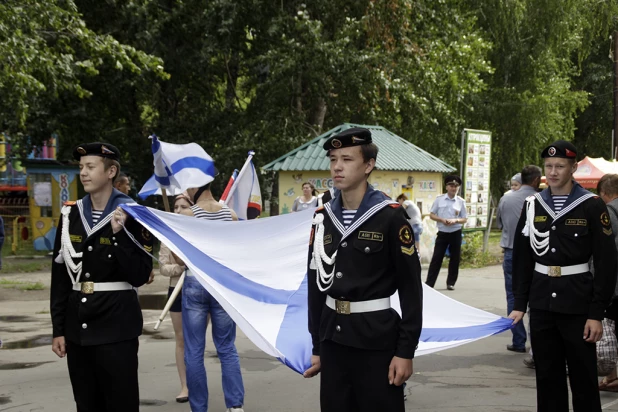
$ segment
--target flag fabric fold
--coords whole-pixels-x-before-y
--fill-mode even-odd
[[[230,179],[228,185],[219,202],[224,203],[234,210],[240,220],[248,220],[257,218],[260,214],[262,209],[262,200],[258,177],[252,161],[248,160],[247,167],[243,168],[240,173],[234,173]]]
[[[217,300],[251,341],[264,352],[278,359],[294,371],[301,373],[310,366],[311,342],[307,324],[307,252],[312,213],[297,213],[241,222],[207,221],[160,211],[135,204],[120,206],[181,258],[200,282]],[[424,286],[424,305],[423,328],[416,356],[454,347],[508,330],[511,326],[511,320],[465,305]],[[399,309],[398,297],[394,295],[391,299],[393,308]]]
[[[207,154],[201,146],[195,143],[183,144],[173,144],[162,142],[155,135],[151,136],[154,161],[154,174],[143,186],[138,195],[142,200],[153,194],[162,194],[161,188],[165,188],[168,195],[177,195],[189,188],[201,187],[211,182],[216,174],[216,170],[213,159]]]

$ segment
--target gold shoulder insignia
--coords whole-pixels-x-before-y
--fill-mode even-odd
[[[415,248],[412,244],[412,246],[408,247],[401,246],[401,250],[403,254],[410,256],[415,252]]]
[[[610,226],[611,224],[611,222],[607,212],[603,212],[600,217],[601,222],[603,225],[604,226]]]
[[[142,230],[141,234],[144,241],[149,241],[151,239],[151,235],[149,231],[145,228],[142,228]]]
[[[405,225],[400,228],[399,233],[399,240],[404,244],[408,245],[413,243],[414,239],[412,232],[409,226]]]
[[[76,205],[76,201],[66,201],[62,204],[65,206],[72,206]]]
[[[613,233],[612,229],[611,228],[607,229],[609,228],[604,228],[602,229],[604,234],[608,236],[612,235]]]
[[[153,246],[143,245],[145,251],[149,253],[151,253],[153,249]]]

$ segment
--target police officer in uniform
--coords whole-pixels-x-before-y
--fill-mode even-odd
[[[332,200],[316,211],[310,236],[308,282],[308,302],[309,328],[313,343],[312,366],[305,372],[304,377],[311,377],[321,372],[320,404],[323,412],[404,411],[403,383],[412,375],[412,361],[418,344],[422,326],[422,285],[420,277],[420,261],[414,246],[414,236],[403,208],[379,191],[373,189],[367,180],[375,165],[378,150],[368,129],[352,128],[331,137],[323,145],[330,159],[330,168],[335,186],[339,191]],[[390,298],[395,292],[399,293],[401,316],[391,307]]]
[[[77,411],[133,412],[139,410],[138,367],[138,336],[142,333],[143,319],[135,288],[147,283],[152,267],[152,259],[146,252],[152,252],[152,238],[149,232],[127,216],[119,205],[132,202],[131,198],[113,188],[112,183],[120,171],[119,150],[110,144],[97,142],[77,146],[72,154],[79,162],[81,183],[88,194],[77,202],[67,202],[63,208],[54,245],[50,302],[53,327],[52,350],[61,358],[66,355]]]
[[[571,143],[558,140],[542,151],[548,188],[526,199],[516,231],[513,256],[513,273],[514,309],[509,316],[516,323],[521,321],[528,304],[530,308],[530,331],[536,374],[538,411],[569,411],[565,362],[568,368],[574,412],[601,412],[601,407],[598,386],[595,343],[602,337],[602,319],[612,297],[616,280],[616,251],[610,221],[604,201],[582,187],[571,178],[577,167],[577,150]],[[589,262],[593,257],[594,275],[590,272]]]
[[[450,175],[445,178],[444,182],[447,192],[441,196],[437,196],[430,210],[430,219],[437,222],[438,232],[435,243],[433,254],[427,275],[426,284],[433,288],[438,277],[447,248],[449,248],[450,256],[447,280],[447,290],[454,290],[456,282],[458,278],[461,250],[462,238],[462,228],[467,222],[467,214],[465,200],[457,195],[462,182],[460,177],[455,175]]]

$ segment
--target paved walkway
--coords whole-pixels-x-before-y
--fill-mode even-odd
[[[534,371],[524,367],[522,363],[523,355],[506,351],[505,347],[510,341],[510,331],[468,345],[415,359],[414,366],[415,373],[408,383],[407,411],[507,412],[536,411]],[[21,346],[24,341],[35,347],[16,349],[0,349],[0,412],[43,411],[68,411],[75,410],[65,362],[54,355],[49,344],[51,329],[48,310],[49,302],[43,299],[0,301],[0,335],[6,346]],[[237,343],[241,359],[246,390],[245,411],[250,412],[308,412],[319,411],[318,394],[318,379],[306,380],[257,349],[240,331]],[[145,310],[145,332],[140,341],[140,388],[144,411],[190,411],[188,404],[177,404],[173,401],[179,389],[174,359],[174,345],[171,324],[167,319],[158,333],[152,330],[159,310]],[[494,266],[481,269],[462,270],[456,291],[445,291],[445,273],[441,273],[437,284],[440,291],[457,300],[497,314],[504,315],[505,301],[501,268]],[[205,360],[208,373],[211,398],[210,411],[224,412],[219,360],[208,352]],[[148,295],[164,293],[167,285],[165,278],[158,278],[155,283],[141,289],[139,293]],[[618,411],[618,394],[601,393],[604,410]],[[40,281],[48,283],[49,273],[19,275],[1,275]],[[207,351],[213,348],[209,335]]]

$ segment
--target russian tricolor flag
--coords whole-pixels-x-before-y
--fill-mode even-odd
[[[249,157],[240,172],[235,170],[231,177],[223,194],[220,199],[220,203],[224,203],[234,210],[240,220],[249,220],[257,218],[261,214],[262,206],[262,200],[258,178],[252,159],[254,152],[249,152]]]

